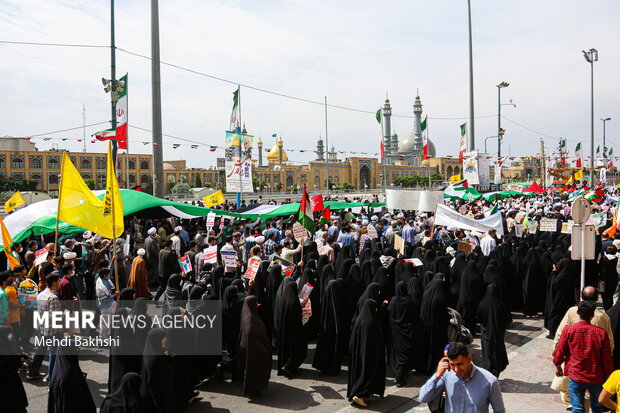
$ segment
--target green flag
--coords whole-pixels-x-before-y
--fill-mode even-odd
[[[379,124],[381,124],[381,113],[382,109],[380,108],[379,108],[376,113],[376,119]]]
[[[465,124],[460,125],[461,132],[461,136],[465,136],[466,135],[467,127],[467,123],[463,123]]]
[[[275,137],[273,138],[277,137],[277,135],[275,132],[273,135],[272,133],[272,137]]]

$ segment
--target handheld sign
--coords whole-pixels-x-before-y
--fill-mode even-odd
[[[49,247],[45,247],[35,252],[35,256],[34,265],[35,267],[43,263],[46,259],[49,253],[50,248]]]
[[[249,260],[248,264],[248,268],[244,276],[249,279],[252,280],[254,279],[257,273],[259,266],[261,262],[261,258],[253,257]]]
[[[237,265],[237,252],[235,251],[220,251],[220,253],[222,257],[223,263],[225,267],[236,267]]]
[[[376,229],[374,226],[369,224],[367,227],[367,235],[371,238],[377,238],[378,236]]]
[[[413,264],[414,267],[419,267],[423,265],[422,261],[420,259],[416,258],[413,258],[409,259],[403,259],[402,262],[403,263],[409,262]]]
[[[210,230],[214,225],[216,214],[213,212],[209,212],[207,215],[206,225],[209,229]]]
[[[458,246],[458,250],[467,253],[471,252],[473,249],[473,245],[467,242],[459,241]]]
[[[293,226],[293,233],[294,237],[299,243],[303,243],[308,236],[308,233],[305,227],[302,226],[299,222],[295,222]]]
[[[405,253],[405,246],[403,238],[397,234],[395,234],[394,237],[394,249],[395,249],[401,253],[403,256]]]
[[[304,299],[309,297],[314,287],[309,283],[306,283],[303,287],[299,294],[299,298],[303,300]]]
[[[540,222],[540,228],[539,226],[540,231],[551,232],[555,232],[557,229],[557,219],[542,218]]]
[[[212,246],[207,248],[206,247],[203,251],[204,257],[204,262],[207,263],[216,264],[217,262],[217,246]]]
[[[192,268],[191,263],[188,257],[187,256],[183,256],[177,259],[177,260],[182,271],[186,274],[192,271]]]

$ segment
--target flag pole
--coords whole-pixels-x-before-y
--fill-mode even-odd
[[[57,208],[57,213],[55,230],[54,251],[55,256],[58,248],[59,221],[60,203],[62,195],[62,189],[63,173],[62,175],[64,165],[64,161],[65,157],[63,152],[63,156],[61,160],[61,167],[60,171],[61,171],[59,183],[58,195]]]
[[[115,210],[114,189],[113,187],[114,181],[112,181],[112,185],[108,185],[110,188],[112,193],[109,195],[112,199],[111,205],[112,219],[112,235],[113,261],[115,277],[115,286],[117,291],[120,291],[120,288],[118,272],[117,251],[116,239]],[[116,178],[116,164],[113,162],[112,167],[113,177]],[[111,177],[107,177],[108,181]]]

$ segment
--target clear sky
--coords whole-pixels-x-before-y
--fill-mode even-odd
[[[318,102],[327,96],[330,104],[375,112],[389,93],[395,115],[411,116],[416,90],[420,93],[438,155],[457,155],[459,127],[469,117],[467,25],[467,4],[465,0],[322,1],[272,0],[160,0],[161,59],[165,62],[251,86]],[[603,117],[613,117],[607,124],[607,143],[620,156],[620,50],[619,1],[538,0],[534,1],[472,0],[476,131],[477,146],[482,149],[485,137],[497,134],[497,83],[507,81],[511,85],[502,91],[503,104],[512,99],[518,107],[502,106],[502,125],[506,130],[503,154],[534,155],[539,151],[539,138],[544,138],[547,153],[557,148],[559,136],[567,138],[571,153],[579,140],[583,141],[585,156],[590,154],[590,66],[583,58],[581,49],[598,48],[600,60],[595,63],[595,146],[601,142]],[[108,48],[78,48],[0,44],[2,89],[0,104],[0,136],[27,136],[82,126],[82,105],[86,105],[86,124],[110,120],[109,95],[104,93],[100,78],[110,76],[110,53]],[[101,45],[110,44],[109,0],[0,0],[0,40]],[[161,65],[163,133],[204,144],[223,146],[236,85]],[[314,150],[317,138],[325,133],[324,107],[242,87],[242,116],[249,133],[262,138],[268,148],[274,144],[273,133],[282,134],[286,148]],[[130,152],[150,153],[150,133],[133,127],[151,129],[151,61],[119,50],[117,54],[117,74],[130,73],[129,99]],[[372,114],[329,108],[328,118],[329,138],[339,151],[378,152],[380,129]],[[150,56],[150,1],[125,0],[116,2],[116,44],[119,49]],[[210,152],[206,145],[192,150],[189,142],[164,136],[164,160],[186,159],[191,167],[210,167],[224,151]],[[33,139],[41,150],[53,145],[81,152],[81,129],[42,136],[53,140]],[[412,118],[394,117],[391,125],[401,137],[414,128]],[[289,160],[304,162],[313,158],[313,153],[289,152]],[[88,139],[87,150],[105,152],[104,143],[92,144]],[[85,128],[88,135],[105,128],[105,124]],[[489,140],[489,146],[496,152],[496,139]],[[173,142],[183,146],[173,150]]]

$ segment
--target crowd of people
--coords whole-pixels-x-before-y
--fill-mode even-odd
[[[32,236],[12,247],[19,265],[0,274],[0,394],[9,411],[24,412],[28,403],[19,371],[25,372],[25,380],[46,380],[49,386],[49,412],[94,412],[96,408],[77,357],[66,349],[32,345],[34,336],[52,337],[60,333],[52,328],[32,331],[32,311],[79,306],[80,300],[96,300],[99,318],[115,314],[144,315],[151,300],[167,303],[167,314],[194,314],[204,310],[200,302],[221,301],[223,323],[221,355],[175,355],[175,334],[159,327],[139,335],[129,329],[99,330],[100,337],[133,335],[136,355],[117,354],[110,347],[108,393],[101,407],[101,412],[179,412],[198,399],[198,389],[214,377],[229,377],[248,398],[256,398],[269,386],[274,355],[277,360],[277,374],[293,379],[302,363],[310,363],[319,374],[338,375],[348,366],[347,399],[362,409],[383,396],[389,376],[398,387],[406,386],[412,372],[430,377],[419,393],[432,412],[486,411],[490,404],[495,412],[505,412],[498,378],[508,364],[505,335],[515,312],[528,317],[544,317],[544,325],[555,342],[554,361],[565,403],[576,412],[582,411],[587,389],[592,409],[612,408],[620,373],[620,351],[613,346],[620,337],[620,305],[615,299],[620,231],[616,233],[613,202],[600,201],[593,208],[605,217],[596,237],[596,259],[586,261],[586,289],[580,290],[579,262],[571,260],[571,238],[561,227],[570,220],[570,208],[565,196],[546,195],[528,198],[512,198],[491,202],[451,201],[447,205],[475,219],[495,212],[503,215],[503,226],[483,233],[435,224],[433,213],[361,207],[337,212],[325,223],[315,216],[316,230],[295,238],[296,216],[253,221],[217,218],[211,228],[205,220],[127,218],[123,237],[110,241],[90,232],[62,235],[55,246],[52,236]],[[479,335],[483,355],[475,366],[468,344]],[[557,231],[540,231],[542,218],[557,219]],[[47,246],[51,249],[46,261],[35,266],[35,252]],[[192,268],[184,271],[177,260],[183,256]],[[252,260],[259,260],[255,274],[248,275]],[[40,372],[45,357],[48,361],[46,376]],[[184,308],[173,305],[180,300],[189,300]],[[317,343],[313,353],[308,351],[308,343]],[[196,346],[206,337],[195,335]],[[596,308],[600,292],[603,308]],[[215,247],[217,256],[207,252]]]

